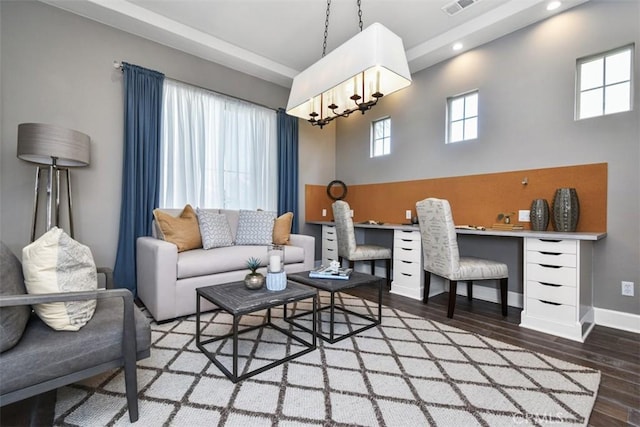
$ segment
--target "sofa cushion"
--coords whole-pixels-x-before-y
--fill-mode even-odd
[[[261,260],[261,266],[267,266],[267,252],[268,246],[264,246],[244,245],[245,246],[233,246],[221,248],[215,248],[208,250],[200,249],[183,252],[178,254],[177,273],[178,279],[242,270],[249,272],[246,266],[247,259],[251,257],[255,257]],[[284,251],[284,255],[285,265],[304,262],[304,248],[295,246],[287,246]]]
[[[197,216],[192,207],[188,203],[177,218],[159,209],[155,209],[153,213],[155,221],[159,229],[161,239],[175,244],[180,252],[193,249],[202,248],[202,241]]]
[[[17,346],[2,354],[2,367],[13,367],[2,371],[2,381],[0,381],[0,395],[9,392],[118,359],[122,353],[122,329],[123,305],[122,298],[106,298],[98,301],[93,319],[84,327],[77,332],[65,331],[54,332],[36,316],[32,316],[21,340]],[[149,350],[151,338],[148,318],[134,305],[134,318],[136,326],[136,352]]]
[[[3,352],[13,347],[20,339],[30,316],[31,310],[30,306],[21,306],[5,307],[0,310],[0,352]],[[23,295],[27,293],[25,287],[21,264],[18,259],[4,243],[0,242],[0,295]]]
[[[98,285],[96,267],[90,249],[69,237],[62,229],[54,227],[38,239],[24,248],[22,255],[22,265],[26,288],[29,294],[55,293],[96,290]],[[93,316],[96,304],[95,300],[62,302],[39,304],[34,306],[35,313],[48,325],[55,330],[77,331],[87,323]]]
[[[289,241],[290,237],[293,218],[293,213],[287,212],[277,218],[274,223],[272,240],[274,244],[285,245],[289,245]]]
[[[239,219],[239,211],[237,210],[226,209],[222,209],[218,212],[225,214],[231,230],[233,243],[236,241],[236,237]]]
[[[260,211],[240,210],[239,217],[238,227],[236,235],[236,245],[268,245],[272,243],[274,222],[276,217],[276,213],[269,211]]]
[[[197,211],[198,222],[202,240],[202,245],[204,249],[208,249],[220,247],[224,247],[233,245],[233,241],[229,224],[226,215],[219,213],[214,213],[198,208]]]

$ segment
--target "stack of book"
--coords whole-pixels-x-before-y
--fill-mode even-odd
[[[493,229],[500,230],[505,230],[509,231],[516,230],[523,230],[524,226],[520,224],[510,224],[498,223],[494,223],[491,228]]]
[[[350,275],[353,270],[350,268],[340,268],[336,271],[330,267],[325,266],[321,266],[309,272],[309,277],[312,278],[337,279],[340,280],[348,280]]]

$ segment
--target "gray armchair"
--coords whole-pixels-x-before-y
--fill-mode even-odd
[[[32,313],[17,344],[0,354],[0,407],[33,396],[94,376],[104,371],[124,366],[127,403],[131,423],[138,420],[136,361],[150,356],[150,322],[134,304],[131,292],[125,289],[99,289],[94,291],[31,295],[24,294],[20,295],[0,295],[0,310],[7,311],[9,307],[28,306],[41,303],[97,299],[97,305],[92,319],[78,331],[54,331]],[[99,269],[106,277],[107,288],[112,287],[110,270]],[[2,250],[2,258],[15,257],[9,250]],[[3,282],[0,286],[5,287],[7,279],[3,274]],[[8,262],[20,264],[16,259]],[[8,265],[3,258],[3,266]]]

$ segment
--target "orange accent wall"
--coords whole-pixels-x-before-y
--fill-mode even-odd
[[[354,221],[358,222],[370,219],[387,223],[406,223],[405,211],[410,209],[415,216],[415,202],[428,197],[435,197],[449,199],[456,223],[489,226],[498,222],[497,215],[501,212],[515,212],[511,223],[518,223],[517,216],[518,210],[529,209],[533,199],[542,198],[547,200],[551,210],[555,189],[563,187],[576,188],[580,204],[580,215],[577,231],[604,232],[607,228],[607,163],[594,164],[453,177],[373,184],[351,185],[347,182],[348,191],[345,199],[354,211]],[[331,199],[326,195],[326,185],[305,185],[306,207],[306,221],[332,221]],[[327,209],[327,216],[322,218],[322,209]],[[523,223],[525,229],[529,229],[529,223]],[[548,230],[553,230],[551,220]],[[521,183],[526,177],[528,184]]]

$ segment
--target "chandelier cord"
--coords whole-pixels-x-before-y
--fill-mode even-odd
[[[331,0],[327,0],[327,5],[325,22],[324,37],[322,55],[322,57],[324,57],[326,52],[328,33],[330,11],[330,8]]]
[[[363,29],[362,13],[361,6],[361,0],[357,0],[358,11],[359,25],[359,29],[361,33]]]

